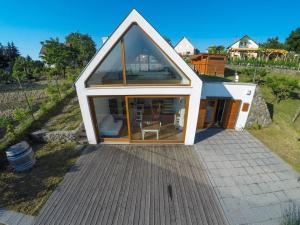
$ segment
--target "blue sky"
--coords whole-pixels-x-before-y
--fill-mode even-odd
[[[0,43],[5,44],[9,41],[13,41],[19,48],[22,55],[29,55],[37,60],[40,47],[40,42],[51,37],[58,37],[62,42],[68,33],[77,31],[90,34],[100,48],[101,42],[101,37],[109,35],[129,12],[132,8],[136,8],[161,34],[170,38],[174,44],[183,36],[188,37],[197,48],[204,52],[208,46],[215,44],[227,46],[237,38],[247,34],[258,42],[263,42],[267,37],[278,36],[282,42],[294,28],[300,27],[300,0],[270,1],[261,0],[243,1],[207,1],[159,0],[146,1],[140,0],[108,0],[104,1],[96,0],[75,0],[71,1],[59,0],[45,1],[29,0],[25,1],[9,0],[0,0],[1,9],[0,18]]]

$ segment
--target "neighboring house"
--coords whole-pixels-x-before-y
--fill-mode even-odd
[[[227,48],[228,52],[230,57],[238,57],[243,58],[252,57],[256,58],[258,55],[259,45],[252,39],[247,35],[244,36],[236,41],[231,45]]]
[[[182,55],[180,56],[185,56],[194,55],[196,51],[196,49],[189,40],[185,37],[183,37],[176,45],[174,48],[178,54]]]
[[[89,144],[96,144],[100,142],[109,143],[179,143],[189,145],[193,144],[197,128],[212,127],[220,127],[241,129],[245,126],[256,85],[205,81],[200,78],[185,62],[167,42],[135,9],[129,14],[109,38],[81,74],[75,84],[87,137]]]

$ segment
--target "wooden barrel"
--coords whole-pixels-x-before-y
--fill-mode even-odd
[[[34,153],[32,150],[32,149],[27,142],[23,141],[24,142],[21,142],[8,148],[6,151],[7,158],[10,164],[17,172],[21,172],[29,169],[32,168],[35,163]]]

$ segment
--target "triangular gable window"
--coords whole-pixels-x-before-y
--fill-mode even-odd
[[[106,85],[119,84],[123,84],[123,72],[122,55],[122,51],[121,42],[119,41],[107,55],[88,79],[86,83],[87,86]]]
[[[162,50],[158,48],[150,38],[136,25],[132,25],[124,37],[125,53],[126,72],[127,84],[155,84],[178,85],[185,85],[189,84],[189,80],[165,54]]]
[[[88,86],[112,84],[135,85],[189,85],[190,81],[184,74],[165,54],[144,32],[138,25],[134,24],[129,29],[114,48],[108,54],[88,80],[86,84]],[[124,62],[122,65],[122,57]]]

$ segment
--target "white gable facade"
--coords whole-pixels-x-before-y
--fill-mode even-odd
[[[257,52],[259,48],[259,45],[252,39],[248,36],[246,35],[240,39],[227,48],[229,52],[231,57],[235,57],[233,56],[240,57],[246,56],[251,57],[257,57]]]
[[[186,55],[194,55],[195,53],[195,48],[189,40],[185,37],[183,37],[178,43],[175,47],[176,52],[181,55],[185,56]]]
[[[90,144],[109,143],[172,143],[190,145],[194,144],[197,129],[216,127],[243,129],[247,119],[254,92],[256,86],[219,83],[203,82],[166,41],[135,9],[131,12],[117,28],[107,40],[82,72],[75,84],[87,138]]]
[[[169,142],[182,143],[188,145],[193,144],[195,135],[198,112],[202,87],[202,82],[193,71],[155,29],[134,9],[112,34],[83,71],[75,84],[87,137],[89,144],[95,144],[101,142],[114,142],[114,141],[127,143],[134,142]],[[158,68],[157,61],[154,57],[145,56],[147,51],[137,57],[133,57],[135,61],[140,61],[148,58],[153,68],[148,72],[149,66],[142,64],[136,73],[131,78],[132,71],[127,68],[125,76],[127,76],[127,82],[132,81],[142,73],[153,74],[158,74],[158,81],[147,81],[136,84],[123,83],[115,85],[100,85],[88,86],[87,81],[101,62],[108,58],[110,53],[115,54],[112,50],[116,44],[132,25],[138,26],[147,37],[160,49],[162,49],[164,54],[167,59],[162,59],[174,64],[181,73],[189,80],[189,84],[177,85],[172,79],[172,84],[164,83],[160,76],[169,76],[168,72],[168,68]],[[119,128],[114,130],[113,127],[119,127],[121,123],[126,127],[124,137],[120,137],[122,132]],[[166,133],[163,138],[163,132],[167,133],[168,127],[175,128],[173,133],[174,139]],[[151,131],[152,119],[155,117],[167,118],[163,121],[156,121]],[[126,49],[126,37],[124,37],[125,51],[125,56],[131,55],[131,49]],[[109,98],[107,103],[102,103],[99,101],[91,100],[92,98],[105,99]],[[116,115],[116,111],[126,111],[123,116]],[[113,104],[127,105],[117,109]],[[130,64],[130,68],[134,68],[138,65],[136,64]],[[105,105],[109,105],[108,109],[100,109]],[[104,115],[105,113],[110,115],[106,115],[101,119],[98,114]],[[101,128],[101,122],[108,125]],[[140,118],[145,113],[149,117]],[[106,132],[109,126],[112,133]],[[184,107],[177,106],[184,103]],[[124,101],[118,102],[119,99],[124,99]],[[155,116],[153,110],[158,112]],[[101,134],[108,134],[101,137]],[[168,124],[163,122],[168,120]],[[145,121],[146,125],[141,123]],[[112,59],[111,63],[115,63]],[[157,84],[150,84],[154,82]]]

